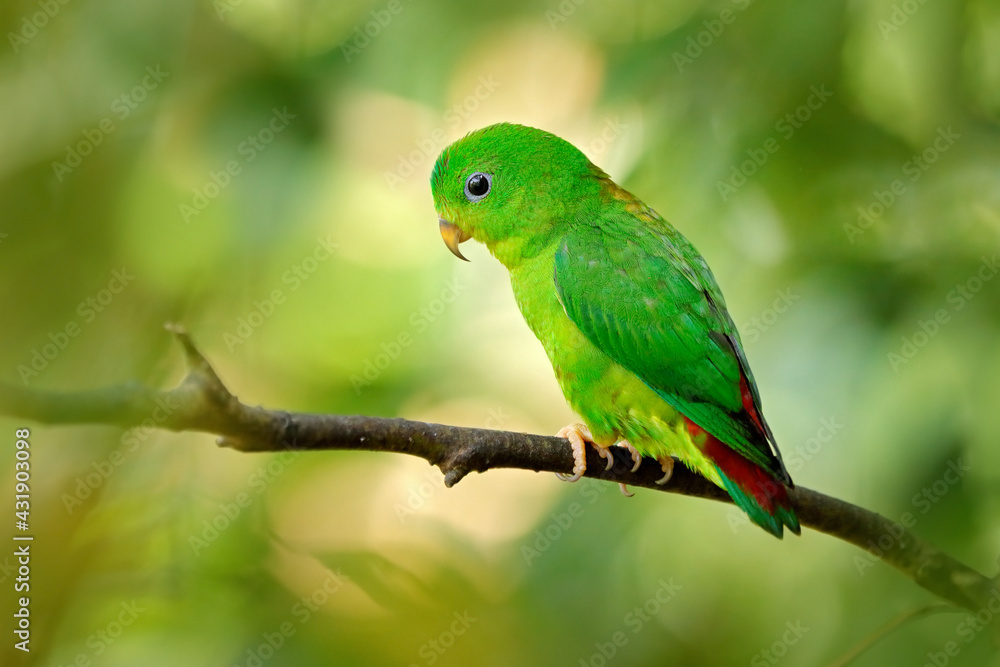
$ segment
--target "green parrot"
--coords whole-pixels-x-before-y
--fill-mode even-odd
[[[666,484],[672,471],[673,456],[726,491],[751,520],[780,539],[786,526],[797,535],[801,530],[787,491],[794,487],[761,410],[760,397],[735,326],[709,266],[690,242],[651,208],[622,188],[571,144],[551,133],[503,122],[473,132],[444,149],[432,170],[431,187],[442,236],[450,250],[463,260],[458,244],[471,238],[483,243],[509,272],[515,299],[529,327],[544,347],[568,403],[585,423],[569,425],[557,434],[570,440],[574,455],[573,482],[586,471],[585,443],[591,443],[612,466],[611,445],[627,447],[637,470],[643,455],[659,460],[665,474],[658,483]]]

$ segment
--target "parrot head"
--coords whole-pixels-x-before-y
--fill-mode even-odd
[[[554,225],[575,218],[584,201],[597,202],[594,193],[600,188],[599,179],[608,177],[570,143],[548,132],[520,125],[501,123],[472,132],[443,150],[434,167],[431,177],[431,187],[443,239],[452,253],[464,260],[458,245],[471,238],[486,244],[491,253],[510,269],[512,264],[541,250],[556,230]]]

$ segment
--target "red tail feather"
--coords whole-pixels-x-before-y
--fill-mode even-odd
[[[766,434],[765,429],[757,411],[750,388],[745,375],[741,371],[740,378],[740,386],[742,403],[745,410],[761,434]]]
[[[693,439],[698,438],[704,433],[705,439],[701,446],[704,453],[720,470],[727,477],[741,489],[753,498],[767,514],[774,516],[777,508],[787,509],[791,507],[785,486],[768,472],[737,453],[689,419],[685,417],[686,426]],[[748,411],[756,421],[756,411]],[[744,401],[749,397],[749,393],[744,391]]]

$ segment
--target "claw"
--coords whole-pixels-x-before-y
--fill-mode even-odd
[[[626,484],[622,483],[619,483],[620,490],[625,497],[632,497],[635,495],[634,492],[629,491]]]
[[[556,436],[566,438],[570,441],[573,452],[574,460],[573,475],[557,473],[557,477],[563,481],[574,482],[579,480],[586,471],[586,456],[585,447],[587,442],[593,442],[593,437],[588,427],[583,424],[571,424],[559,430]]]
[[[607,463],[605,469],[606,471],[611,470],[614,464],[614,457],[609,448],[599,446],[594,443],[598,453],[601,457],[606,459]]]
[[[664,485],[669,481],[672,475],[674,464],[674,459],[668,455],[657,459],[660,464],[663,471],[665,473],[663,477],[655,482],[658,485]]]
[[[631,457],[634,465],[631,470],[633,473],[637,471],[641,465],[642,457],[640,453],[627,440],[623,439],[617,442],[616,444],[627,449],[631,453]]]

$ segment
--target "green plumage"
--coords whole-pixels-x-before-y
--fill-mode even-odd
[[[753,520],[780,537],[782,524],[799,531],[794,512],[783,497],[791,482],[780,460],[770,431],[760,414],[760,399],[736,330],[718,286],[705,261],[687,239],[647,206],[613,182],[572,145],[547,132],[503,123],[476,131],[444,150],[434,167],[431,182],[437,213],[458,242],[470,237],[485,243],[492,254],[509,270],[515,297],[527,323],[544,346],[567,400],[589,427],[598,445],[609,446],[625,438],[642,454],[655,457],[672,455],[728,491]],[[776,487],[763,496],[759,487]]]

